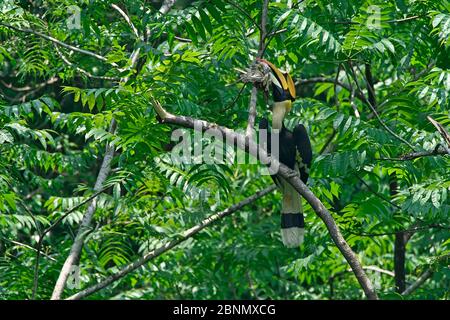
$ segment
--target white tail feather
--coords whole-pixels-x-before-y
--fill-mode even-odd
[[[282,241],[285,246],[291,248],[300,246],[303,243],[305,230],[304,228],[300,228],[295,227],[291,228],[281,229]]]

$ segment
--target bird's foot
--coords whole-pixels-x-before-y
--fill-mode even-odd
[[[287,177],[290,179],[291,178],[300,177],[300,174],[297,172],[292,172],[288,173]]]

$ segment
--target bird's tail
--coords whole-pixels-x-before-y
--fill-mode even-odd
[[[304,218],[301,201],[301,197],[293,187],[282,178],[282,190],[283,198],[281,214],[281,231],[282,241],[285,246],[291,248],[300,246],[303,243],[305,231]]]

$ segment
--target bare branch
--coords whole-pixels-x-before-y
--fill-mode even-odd
[[[97,207],[97,202],[95,198],[90,204],[82,220],[78,231],[70,252],[64,263],[54,288],[51,299],[53,300],[57,300],[61,299],[71,268],[78,262],[87,232],[89,229],[92,221],[93,215]],[[102,187],[108,176],[111,170],[111,164],[114,156],[115,146],[108,142],[106,148],[102,163],[98,174],[94,188],[94,191],[99,191]],[[131,62],[128,69],[131,70],[135,68],[139,58],[140,48],[135,48],[130,57]],[[108,132],[115,135],[117,128],[117,122],[115,118],[112,118]],[[127,82],[130,77],[126,76],[119,81],[123,82]]]
[[[167,14],[171,9],[175,3],[175,0],[164,0],[162,5],[159,10],[161,14]]]
[[[249,109],[248,124],[247,122],[246,135],[247,137],[251,137],[254,131],[255,122],[257,113],[256,109],[258,89],[257,88],[256,83],[254,83],[252,88]],[[266,47],[265,43],[267,35],[267,31],[266,26],[267,28],[268,10],[268,0],[263,0],[263,6],[261,16],[260,36],[259,41],[259,47],[257,57],[260,58],[262,57]]]
[[[432,116],[427,116],[427,118],[433,125],[437,130],[443,139],[446,144],[444,147],[446,150],[449,155],[450,153],[449,149],[450,147],[450,135],[446,130],[443,125],[438,122],[431,117]]]
[[[417,280],[417,281],[412,284],[403,291],[402,294],[404,296],[408,295],[415,291],[418,288],[428,279],[433,275],[433,271],[431,269],[427,269]]]
[[[11,84],[9,84],[2,80],[0,80],[1,83],[7,88],[17,92],[24,92],[39,89],[46,86],[54,83],[58,81],[60,79],[59,78],[55,76],[56,77],[52,77],[45,81],[34,86],[16,87]]]
[[[95,197],[90,204],[82,220],[69,254],[64,263],[53,291],[51,298],[53,300],[59,300],[62,294],[72,266],[77,264],[84,242],[84,240],[90,227],[97,203],[96,199]],[[111,164],[114,154],[115,147],[109,143],[107,143],[105,154],[96,181],[94,189],[97,192],[101,190],[104,182],[107,178],[111,170]],[[112,119],[109,132],[114,134],[116,130],[117,124],[116,120]]]
[[[26,248],[37,252],[37,249],[29,245],[13,240],[0,236],[0,237],[2,240],[10,242],[18,246]],[[56,262],[56,259],[46,254],[42,253],[41,253],[42,255],[51,260]]]
[[[130,18],[129,17],[120,7],[115,4],[112,4],[111,6],[120,13],[125,20],[128,24],[132,30],[136,37],[142,40],[142,39],[139,35],[139,33],[137,29],[134,25]]]
[[[245,199],[221,212],[209,216],[197,225],[183,232],[181,236],[178,239],[168,242],[146,254],[139,259],[123,268],[114,274],[108,277],[99,283],[77,293],[68,298],[68,300],[75,300],[84,298],[102,289],[140,267],[146,263],[172,249],[181,243],[192,237],[215,222],[224,218],[243,208],[245,206],[255,201],[276,189],[276,185],[272,185],[264,189]]]
[[[204,131],[208,130],[212,135],[225,137],[226,142],[234,146],[236,145],[243,150],[258,158],[263,163],[279,169],[278,174],[294,187],[298,193],[304,197],[318,216],[322,219],[328,230],[331,237],[351,267],[355,275],[366,295],[370,299],[378,299],[376,292],[370,280],[365,273],[357,257],[343,237],[331,214],[322,203],[301,180],[298,173],[279,162],[275,159],[268,156],[264,149],[259,147],[255,142],[245,136],[234,131],[228,128],[209,123],[203,120],[199,120],[185,116],[176,116],[168,112],[155,100],[154,107],[162,122],[178,125],[200,131]]]

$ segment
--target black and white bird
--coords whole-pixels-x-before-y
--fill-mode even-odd
[[[267,130],[267,150],[270,154],[272,148],[271,141],[279,144],[278,161],[282,163],[298,173],[302,181],[306,184],[309,176],[309,170],[312,160],[312,150],[310,140],[306,129],[303,124],[299,124],[291,131],[284,126],[283,120],[290,110],[296,94],[294,83],[288,73],[283,73],[271,63],[260,58],[259,62],[264,63],[271,68],[272,95],[274,102],[272,113],[272,132],[269,131],[269,124],[267,119],[262,119],[258,128]],[[280,189],[282,193],[281,220],[281,234],[283,244],[287,247],[298,247],[304,240],[305,227],[303,209],[301,201],[301,197],[298,193],[285,179],[274,174],[272,178]],[[275,134],[275,139],[269,137]]]

